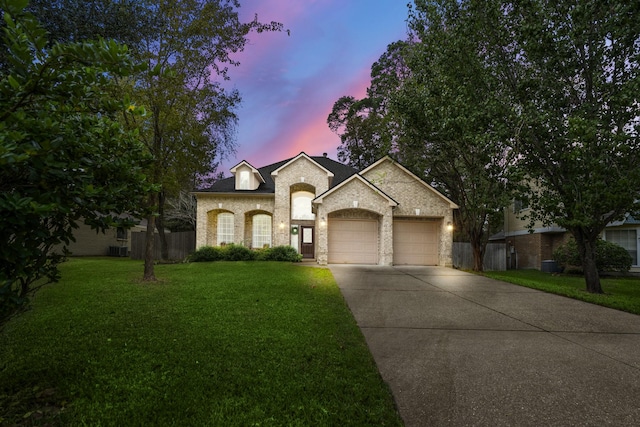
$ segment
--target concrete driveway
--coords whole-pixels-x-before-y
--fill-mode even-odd
[[[406,426],[478,425],[541,426],[640,426],[640,316],[630,314],[537,291],[450,269],[438,267],[391,267],[330,265],[331,270],[369,346],[383,378],[390,386]]]

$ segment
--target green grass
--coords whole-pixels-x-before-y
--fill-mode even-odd
[[[391,395],[381,376],[329,270],[282,263],[254,262],[156,265],[160,284],[141,283],[142,263],[115,259],[73,259],[62,266],[63,281],[44,288],[35,298],[32,310],[10,322],[0,336],[0,424],[85,426],[185,425],[212,426],[402,425]]]
[[[604,277],[600,279],[604,294],[592,294],[587,292],[584,277],[571,275],[543,273],[537,270],[509,270],[507,271],[500,271],[484,272],[486,276],[523,286],[561,295],[596,304],[640,315],[640,277]]]

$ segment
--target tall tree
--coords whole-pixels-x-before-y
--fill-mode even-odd
[[[350,162],[368,163],[386,152],[390,152],[416,173],[460,205],[457,225],[461,232],[472,244],[474,255],[474,269],[480,271],[490,232],[501,221],[501,209],[509,203],[515,171],[511,166],[514,153],[510,148],[516,118],[508,96],[499,90],[500,82],[491,66],[491,55],[485,33],[496,21],[498,12],[496,3],[489,9],[453,0],[417,1],[410,11],[408,22],[410,31],[410,41],[391,44],[388,50],[372,68],[372,84],[367,97],[362,102],[344,96],[336,103],[328,121],[331,128],[341,134],[342,142],[341,148]]]
[[[564,227],[574,236],[580,252],[587,290],[594,293],[602,293],[599,275],[595,261],[596,241],[608,223],[621,218],[625,213],[640,209],[640,99],[640,3],[618,0],[553,1],[531,0],[523,2],[502,3],[506,25],[518,47],[517,52],[504,66],[518,72],[519,78],[512,87],[524,124],[517,128],[517,146],[522,164],[535,184],[531,190],[532,221],[537,219]]]
[[[328,127],[341,137],[341,144],[338,148],[338,157],[340,161],[359,169],[363,169],[385,155],[395,151],[395,136],[397,129],[389,103],[393,93],[401,87],[402,83],[409,75],[410,71],[406,65],[403,54],[408,46],[407,42],[398,41],[389,45],[385,53],[371,66],[371,84],[364,99],[358,100],[351,96],[344,96],[334,103],[332,110],[327,119]]]
[[[164,230],[164,207],[167,197],[177,196],[180,190],[189,190],[196,176],[209,174],[215,170],[217,156],[234,149],[234,132],[237,121],[235,111],[241,100],[238,91],[226,91],[220,82],[229,78],[228,67],[240,65],[232,57],[233,53],[242,51],[250,32],[281,30],[281,24],[274,22],[266,24],[259,22],[256,17],[251,22],[241,23],[237,14],[240,4],[237,0],[98,0],[57,0],[50,2],[35,0],[40,14],[45,17],[53,37],[69,40],[90,38],[95,36],[112,37],[131,46],[135,58],[148,65],[146,71],[122,83],[123,88],[129,88],[129,96],[147,109],[147,117],[129,121],[128,125],[138,130],[154,160],[148,174],[160,191],[149,194],[148,204],[155,212],[147,218],[147,241],[144,278],[153,281],[153,234],[156,227],[161,238],[163,259],[168,256]]]
[[[240,65],[231,55],[244,49],[249,32],[277,31],[281,29],[281,24],[274,22],[263,24],[256,19],[246,23],[240,22],[237,9],[241,6],[237,0],[162,0],[151,9],[159,25],[153,37],[146,40],[141,56],[148,66],[148,72],[141,76],[135,88],[134,96],[141,98],[151,114],[141,125],[145,142],[154,159],[150,174],[154,183],[160,185],[160,191],[149,194],[149,206],[157,208],[156,213],[148,217],[144,280],[154,280],[153,261],[153,232],[157,225],[162,238],[164,202],[168,193],[176,194],[183,182],[192,182],[194,174],[203,174],[211,171],[216,154],[233,146],[233,132],[236,121],[234,110],[241,100],[238,91],[226,92],[219,80],[228,79],[228,66]]]
[[[0,74],[0,225],[0,325],[27,307],[28,297],[44,284],[57,280],[59,276],[57,267],[63,258],[64,246],[73,240],[73,232],[80,220],[101,231],[119,221],[117,217],[120,213],[137,213],[142,195],[148,192],[144,173],[145,149],[134,132],[126,132],[117,118],[123,114],[132,115],[137,109],[113,97],[114,77],[127,75],[136,71],[126,49],[116,43],[103,41],[62,44],[55,43],[48,49],[46,34],[31,14],[24,12],[25,0],[0,0],[5,26],[1,43],[6,62]]]
[[[512,132],[517,120],[509,98],[500,89],[500,80],[491,66],[491,52],[486,43],[486,28],[496,26],[497,6],[481,2],[462,2],[454,0],[416,1],[409,15],[409,26],[415,43],[407,54],[407,61],[412,72],[394,99],[394,108],[400,124],[399,155],[409,167],[423,174],[427,180],[458,204],[460,208],[457,223],[473,248],[475,271],[482,271],[485,251],[490,234],[502,220],[502,210],[509,202],[513,193],[514,176],[517,172],[513,167]]]

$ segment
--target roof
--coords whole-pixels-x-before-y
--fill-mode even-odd
[[[264,179],[264,183],[261,183],[256,190],[236,190],[235,185],[235,178],[234,176],[217,181],[211,186],[205,189],[196,190],[199,193],[227,193],[250,194],[266,194],[275,193],[275,184],[271,174],[298,156],[297,156],[256,169]],[[353,175],[357,173],[357,170],[349,166],[343,164],[324,156],[306,156],[334,175],[331,184],[331,188],[335,187]]]

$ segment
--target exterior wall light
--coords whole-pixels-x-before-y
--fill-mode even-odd
[[[356,200],[354,201],[353,202],[353,207],[356,208],[358,207],[358,201]]]
[[[320,225],[322,227],[326,226],[326,221],[324,216],[321,218]]]
[[[261,208],[261,204],[256,204],[256,209],[260,210],[259,209]]]
[[[418,216],[420,215],[420,211],[422,210],[419,209],[415,209],[415,215]]]
[[[281,220],[279,227],[282,231],[283,230],[285,226],[284,222],[282,221]]]
[[[448,222],[447,225],[447,230],[449,231],[453,231],[454,228],[452,223],[450,222]]]
[[[222,203],[218,203],[218,208],[221,209],[222,209],[222,205],[223,207]]]

